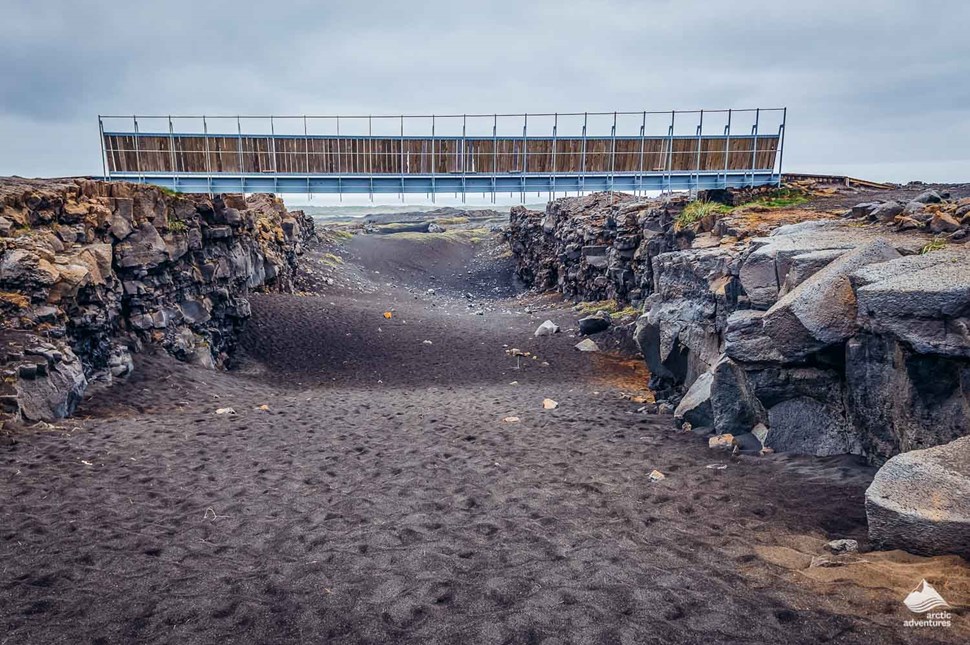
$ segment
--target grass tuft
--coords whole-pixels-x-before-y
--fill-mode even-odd
[[[758,206],[766,208],[789,208],[802,205],[810,201],[810,197],[802,190],[791,188],[780,188],[743,205]]]
[[[920,251],[920,254],[925,254],[936,251],[942,250],[946,248],[947,244],[946,240],[942,238],[935,238],[923,246]]]
[[[469,222],[469,218],[461,216],[457,216],[453,217],[448,217],[440,218],[433,220],[437,225],[443,226],[465,224]]]
[[[327,252],[323,254],[321,261],[324,264],[331,267],[336,267],[340,265],[344,264],[344,260],[340,257],[335,254]]]
[[[174,219],[167,222],[167,227],[170,232],[175,233],[184,233],[188,228],[187,224],[183,221]]]
[[[700,221],[711,214],[722,214],[730,212],[732,208],[717,202],[713,202],[696,200],[689,203],[679,215],[675,218],[675,230],[682,230]]]

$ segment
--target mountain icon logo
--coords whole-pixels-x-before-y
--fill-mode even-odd
[[[950,608],[950,606],[940,595],[935,588],[924,579],[921,582],[903,601],[906,606],[911,612],[922,614],[937,609]]]

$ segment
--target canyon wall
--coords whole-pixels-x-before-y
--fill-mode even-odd
[[[970,251],[967,247],[967,201],[948,200],[935,194],[920,195],[898,209],[888,201],[864,203],[850,210],[751,207],[714,212],[695,222],[677,221],[685,201],[637,200],[629,196],[596,195],[552,201],[544,213],[513,208],[509,239],[521,278],[538,290],[555,289],[574,300],[614,299],[642,307],[635,336],[651,372],[650,385],[660,402],[677,405],[675,418],[700,433],[730,434],[739,449],[784,451],[817,455],[861,454],[877,464],[898,453],[948,442],[970,432]],[[892,217],[879,216],[879,210],[893,210]]]
[[[90,382],[122,377],[132,370],[131,353],[148,344],[160,347],[178,359],[212,367],[225,365],[241,328],[250,313],[247,295],[254,290],[292,291],[299,252],[313,234],[313,221],[300,212],[288,213],[279,199],[268,195],[179,196],[148,185],[82,180],[29,180],[0,178],[0,342],[3,350],[0,365],[4,378],[0,400],[4,417],[28,420],[51,420],[71,414]]]

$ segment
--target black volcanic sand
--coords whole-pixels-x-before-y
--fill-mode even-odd
[[[901,580],[883,583],[819,581],[806,574],[804,561],[828,538],[866,538],[862,494],[873,473],[848,459],[732,458],[675,429],[669,417],[646,416],[609,381],[602,362],[573,350],[576,313],[562,307],[525,313],[525,300],[511,299],[510,269],[496,242],[478,245],[390,236],[358,236],[340,250],[347,287],[305,287],[318,295],[259,295],[235,372],[214,372],[177,363],[163,356],[141,355],[133,378],[93,395],[74,418],[51,428],[22,429],[0,436],[0,643],[267,643],[290,642],[540,643],[755,642],[769,643],[966,641],[967,630],[904,629],[901,585],[915,585],[925,570],[952,604],[966,591],[966,567],[949,559],[906,559]],[[554,338],[534,339],[531,332],[548,316],[568,329]],[[538,359],[509,357],[511,346],[536,354]],[[656,467],[668,477],[652,484],[647,475]],[[546,396],[560,402],[554,410],[542,409]]]

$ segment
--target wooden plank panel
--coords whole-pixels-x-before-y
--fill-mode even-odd
[[[778,135],[747,136],[695,138],[638,137],[610,139],[602,137],[585,139],[585,164],[582,137],[524,140],[520,137],[463,140],[458,138],[416,139],[352,137],[332,138],[279,137],[273,140],[266,136],[188,135],[175,136],[175,165],[172,169],[171,137],[163,135],[106,134],[104,140],[107,166],[113,172],[262,173],[301,174],[439,174],[474,173],[483,174],[554,173],[623,173],[677,171],[749,170],[753,162],[759,170],[773,169],[780,143]]]

